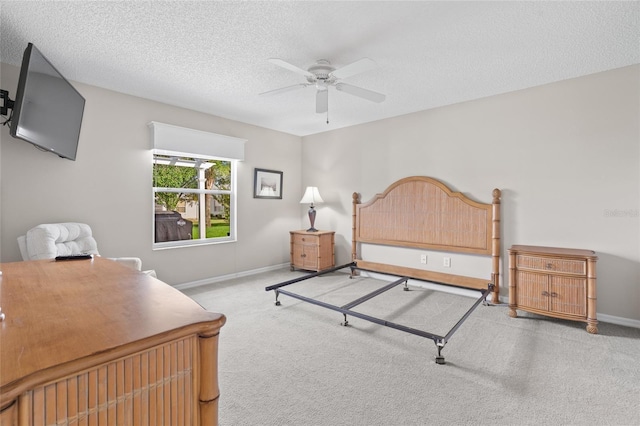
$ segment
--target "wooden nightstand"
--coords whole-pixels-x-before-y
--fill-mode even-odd
[[[292,272],[296,268],[314,271],[319,271],[331,268],[335,266],[334,250],[334,231],[323,231],[311,232],[303,230],[297,231],[290,231],[291,251],[291,268]]]
[[[587,322],[587,332],[595,334],[598,332],[596,314],[596,265],[597,257],[594,251],[586,250],[514,245],[509,250],[509,266],[510,270],[509,289],[509,298],[510,316],[516,318],[518,309],[564,319]]]

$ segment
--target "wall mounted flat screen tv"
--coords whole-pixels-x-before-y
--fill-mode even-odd
[[[10,127],[10,134],[14,137],[27,141],[40,148],[64,158],[75,160],[84,109],[85,100],[80,94],[55,68],[33,44],[29,43],[24,53]]]

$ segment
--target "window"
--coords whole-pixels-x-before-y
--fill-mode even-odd
[[[154,235],[153,240],[154,249],[236,241],[236,174],[237,164],[244,156],[244,140],[153,122],[152,124],[154,135],[153,164]]]
[[[226,240],[231,239],[232,218],[234,218],[231,201],[232,195],[232,178],[234,174],[234,162],[217,159],[203,159],[195,157],[182,157],[154,154],[153,165],[154,214],[154,244],[172,241],[197,240]]]

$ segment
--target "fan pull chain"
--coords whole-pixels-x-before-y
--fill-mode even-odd
[[[327,113],[326,121],[327,126],[329,123],[329,107],[328,96],[328,92],[327,95],[327,108],[326,115]]]

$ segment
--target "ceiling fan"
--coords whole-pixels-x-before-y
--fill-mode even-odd
[[[316,96],[316,113],[324,113],[328,111],[328,88],[333,85],[337,90],[351,94],[373,102],[379,103],[385,100],[386,96],[380,93],[342,82],[342,79],[367,71],[377,67],[376,63],[372,60],[368,58],[364,58],[337,69],[327,60],[323,59],[318,60],[306,70],[298,67],[278,58],[272,58],[268,60],[273,64],[302,75],[306,77],[306,83],[300,83],[265,92],[259,95],[266,96],[278,94],[314,85],[317,89]]]

